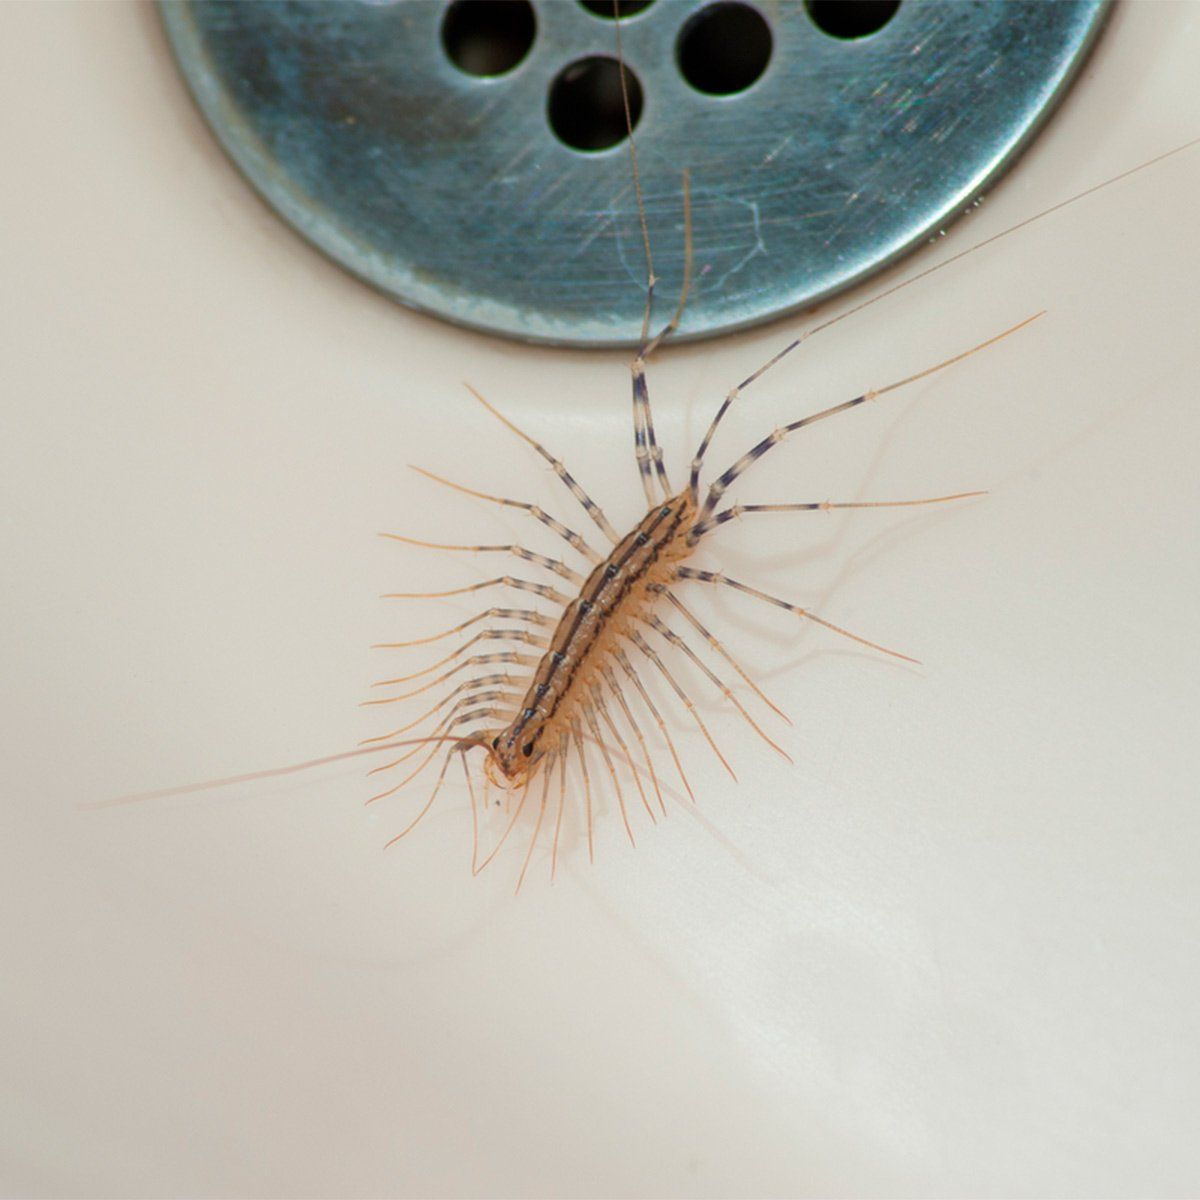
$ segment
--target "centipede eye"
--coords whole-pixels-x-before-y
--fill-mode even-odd
[[[522,753],[525,757],[529,757],[532,753],[533,749],[533,742],[528,742],[522,748]]]

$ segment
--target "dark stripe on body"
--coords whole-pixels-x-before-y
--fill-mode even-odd
[[[536,713],[536,703],[553,688],[555,695],[550,707],[542,716],[543,724],[551,719],[565,696],[569,693],[573,680],[605,623],[659,559],[663,550],[674,538],[690,506],[675,499],[653,509],[603,563],[596,566],[582,587],[579,595],[564,613],[551,639],[551,648],[543,657],[535,673],[533,683],[522,701],[520,714],[506,732],[507,737],[519,738],[524,727]],[[639,553],[646,555],[644,564],[621,579],[621,586],[610,598],[597,598],[613,580],[620,577],[632,558]],[[597,607],[601,610],[588,643],[581,648],[574,645],[582,623]],[[574,654],[574,665],[558,687],[555,678],[562,661]],[[535,742],[541,731],[540,725],[534,736]]]

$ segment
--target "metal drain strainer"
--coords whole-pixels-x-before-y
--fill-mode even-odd
[[[640,327],[645,272],[624,133],[611,4],[553,0],[376,0],[290,3],[199,0],[162,6],[166,29],[194,95],[221,142],[263,196],[305,237],[352,272],[403,302],[466,325],[520,338],[578,345],[629,344]],[[679,286],[683,268],[682,170],[691,170],[695,284],[681,334],[695,337],[730,330],[818,302],[898,257],[967,207],[1012,160],[1063,93],[1108,14],[1105,0],[826,0],[751,5],[722,0],[659,0],[624,6],[621,34],[637,121],[635,133],[664,317]]]

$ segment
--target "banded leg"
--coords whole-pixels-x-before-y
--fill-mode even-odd
[[[564,730],[560,736],[558,751],[559,765],[559,794],[552,846],[551,863],[551,884],[555,878],[560,834],[566,799],[566,782],[569,742],[569,735]]]
[[[880,388],[868,390],[859,396],[779,427],[740,458],[711,485],[699,514],[697,524],[703,524],[712,513],[724,492],[751,464],[793,432],[818,421],[841,413],[939,372],[994,344],[1016,332],[1044,314],[1039,312],[999,334],[930,367]],[[734,389],[721,407],[692,464],[692,482],[696,485],[704,452],[719,421],[739,389]]]
[[[691,568],[681,567],[676,569],[675,577],[725,585],[784,609],[848,639],[891,656],[913,664],[920,665],[918,660],[853,633],[818,616],[809,610],[768,594],[750,586],[731,579],[719,572],[700,571]]]
[[[621,733],[614,722],[603,693],[598,684],[594,683],[587,688],[602,719],[614,738],[631,771],[632,778],[644,806],[652,822],[656,822],[653,810],[648,801],[639,776],[638,768]]]
[[[641,619],[687,657],[709,680],[737,710],[756,733],[772,748],[790,763],[794,762],[789,755],[763,731],[746,710],[729,687],[707,666],[681,637],[656,616],[649,614]]]
[[[1078,201],[1098,190],[1156,163],[1163,158],[1190,148],[1197,143],[1194,139],[1100,184],[1087,188],[952,255],[845,309],[801,333],[732,390],[719,410],[703,440],[692,465],[691,486],[693,497],[697,495],[699,464],[717,426],[732,401],[744,390],[810,338],[986,246]],[[1038,313],[1031,320],[1044,314]]]
[[[636,630],[631,630],[628,635],[630,639],[638,648],[656,667],[665,678],[680,700],[685,706],[712,749],[731,777],[736,783],[736,775],[719,749],[699,714],[694,703],[670,672],[657,653]]]
[[[643,321],[642,344],[631,365],[635,454],[648,506],[658,502],[653,493],[651,465],[666,500],[673,495],[664,467],[662,450],[656,438],[645,370],[647,361],[664,338],[677,329],[683,313],[690,288],[692,261],[692,234],[689,174],[685,171],[683,175],[683,193],[685,236],[684,277],[677,309],[668,324],[651,340],[647,341],[655,280],[652,266],[643,204],[638,181],[638,202],[648,266],[647,300]],[[631,152],[636,158],[631,134],[630,141]]]
[[[494,673],[465,681],[447,693],[433,706],[414,721],[384,734],[364,739],[358,745],[367,746],[380,742],[391,741],[399,737],[421,721],[431,716],[452,699],[472,690],[485,687],[489,688],[499,685],[512,685],[517,681],[506,673]]]
[[[600,508],[587,494],[566,469],[562,462],[556,458],[543,446],[519,428],[496,409],[471,385],[467,384],[467,388],[479,403],[503,424],[528,444],[546,461],[550,464],[555,473],[597,526],[615,546],[620,539]]]
[[[647,692],[636,670],[633,666],[624,650],[618,647],[612,651],[613,658],[632,683],[657,725],[672,758],[689,799],[694,803],[695,798],[670,735],[664,719]]]
[[[506,651],[472,656],[459,662],[448,672],[419,689],[397,696],[363,701],[359,706],[365,706],[394,703],[418,694],[444,680],[468,665],[496,662],[516,662],[525,665],[535,665],[538,660],[535,656]],[[509,634],[504,631],[486,631],[466,641],[449,655],[419,671],[406,676],[377,681],[370,686],[375,687],[392,686],[419,678],[452,661],[472,645],[484,640],[496,640],[502,637],[508,640]],[[511,631],[511,640],[525,642],[536,646],[545,639],[531,640],[531,635],[520,636],[524,631]],[[513,653],[517,657],[507,657]]]
[[[662,453],[655,436],[644,374],[645,364],[662,340],[678,327],[690,288],[692,261],[692,232],[689,174],[683,172],[683,192],[685,239],[684,277],[678,306],[670,322],[652,340],[648,340],[656,279],[654,269],[631,114],[627,80],[621,46],[620,17],[614,5],[614,26],[622,97],[626,120],[631,169],[647,271],[647,284],[639,351],[632,365],[635,442],[635,452],[648,504],[655,504],[650,474],[652,462],[665,498],[671,495],[662,460]]]
[[[422,638],[409,640],[374,644],[371,649],[399,649],[429,644],[444,639],[462,631],[481,620],[491,617],[524,621],[542,628],[553,627],[557,622],[553,619],[535,610],[493,607],[478,613],[457,625],[442,632]]]
[[[496,496],[454,483],[423,468],[409,464],[410,468],[429,479],[459,492],[504,506],[520,509],[528,513],[562,538],[579,553],[593,564],[599,563],[603,559],[580,535],[555,519],[538,506],[530,503]]]
[[[382,594],[381,599],[434,598],[442,598],[470,593],[494,586],[504,586],[536,594],[564,606],[568,603],[571,598],[547,585],[519,579],[509,576],[502,576],[471,585],[437,592],[395,592]]]
[[[653,425],[643,360],[640,355],[631,364],[633,400],[633,411],[635,458],[648,507],[653,507],[670,496],[669,485],[665,473],[661,449],[657,443]],[[657,471],[662,496],[656,496],[653,470]]]
[[[688,535],[689,544],[694,544],[707,533],[727,522],[748,513],[812,511],[828,512],[837,509],[871,509],[913,507],[948,502],[985,495],[986,491],[977,490],[935,497],[893,501],[823,502],[769,504],[734,504],[730,507],[693,526]]]
[[[685,255],[684,278],[678,307],[668,324],[650,341],[646,342],[654,280],[652,269],[648,277],[647,302],[643,324],[642,345],[631,366],[635,453],[645,494],[649,507],[659,502],[654,496],[651,475],[651,465],[663,494],[661,499],[668,499],[674,494],[665,471],[662,449],[657,441],[645,372],[646,363],[661,341],[678,327],[684,310],[689,290],[692,264],[692,237],[689,176],[686,170],[683,175],[683,195],[685,222]],[[645,230],[644,211],[641,216]]]
[[[469,552],[491,552],[510,553],[518,558],[535,564],[579,586],[584,578],[561,561],[541,555],[516,544],[494,544],[472,545],[435,543],[389,532],[381,532],[380,537],[408,545],[439,550]]]
[[[594,864],[594,848],[592,802],[590,783],[583,738],[577,721],[573,719],[570,723],[571,737],[575,745],[584,786],[587,838],[589,862]]]
[[[583,704],[581,708],[584,719],[590,730],[612,779],[624,827],[631,844],[636,848],[636,844],[629,820],[622,789],[606,743],[603,739],[591,705]]]
[[[657,589],[681,614],[710,646],[717,653],[733,668],[758,697],[790,726],[792,723],[785,713],[764,694],[752,678],[725,648],[722,644],[666,586],[660,584]]]
[[[445,695],[433,706],[412,721],[385,734],[362,740],[359,744],[364,746],[393,741],[434,715],[450,700],[464,690],[468,692],[444,715],[449,715],[464,706],[494,700],[511,700],[514,710],[523,693],[514,689],[484,687],[484,680],[509,680],[509,676],[491,675],[464,684]]]
[[[653,762],[642,732],[621,690],[610,665],[604,662],[599,668],[608,690],[616,700],[641,750],[660,809],[665,816],[665,806]]]

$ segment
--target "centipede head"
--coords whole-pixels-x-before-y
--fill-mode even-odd
[[[525,763],[519,764],[517,770],[505,769],[511,765],[500,752],[504,729],[480,730],[453,741],[450,754],[462,753],[465,759],[466,752],[476,747],[484,751],[484,774],[489,784],[508,790],[518,787],[524,783],[529,773]]]
[[[532,715],[526,710],[503,729],[484,736],[487,753],[485,769],[491,782],[509,789],[521,786],[535,773],[537,765],[545,753],[541,738],[544,722],[540,717]]]

